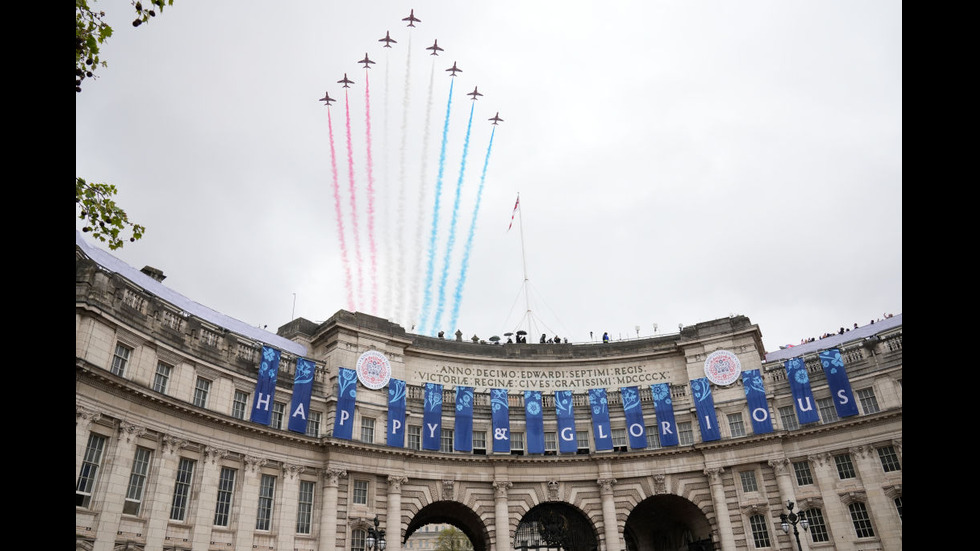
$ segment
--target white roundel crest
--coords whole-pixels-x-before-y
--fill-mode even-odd
[[[363,353],[357,361],[356,367],[356,371],[358,379],[364,386],[370,389],[375,390],[385,387],[389,382],[391,375],[391,369],[389,361],[381,352],[370,350]]]
[[[741,373],[741,368],[740,361],[734,353],[723,350],[719,350],[710,354],[705,361],[704,366],[705,375],[712,383],[723,386],[731,384],[737,380]]]

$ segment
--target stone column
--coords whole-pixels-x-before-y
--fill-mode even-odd
[[[344,469],[327,469],[323,474],[323,503],[320,515],[320,523],[318,543],[318,551],[336,551],[337,522],[338,488],[339,478],[348,476]]]
[[[119,436],[115,451],[107,467],[106,476],[103,482],[104,491],[100,500],[101,510],[99,517],[99,525],[93,551],[112,551],[114,547],[122,513],[137,442],[138,438],[144,434],[147,429],[121,421],[118,430]]]
[[[76,467],[75,471],[76,479],[76,483],[81,472],[81,468],[87,447],[91,424],[98,421],[101,417],[101,413],[96,412],[80,406],[76,406]]]
[[[495,518],[494,518],[496,542],[495,551],[511,551],[511,539],[509,529],[508,490],[513,486],[510,481],[496,480],[492,483],[495,491]]]
[[[386,551],[400,551],[401,539],[401,485],[408,481],[407,477],[390,475],[388,478],[388,498],[387,511],[386,534]]]
[[[723,468],[710,468],[704,470],[704,474],[708,477],[712,500],[716,515],[718,542],[719,540],[720,551],[734,551],[736,547],[733,535],[730,514],[725,496],[724,484],[721,477],[724,470]]]
[[[616,510],[614,499],[613,487],[616,483],[616,479],[612,478],[599,478],[596,483],[600,486],[600,493],[602,504],[602,512],[605,540],[605,551],[620,551],[623,547],[620,541]]]
[[[768,463],[774,470],[776,477],[777,485],[783,506],[789,501],[796,502],[795,493],[793,487],[793,482],[790,473],[791,465],[789,460],[785,458],[770,460]]]
[[[220,475],[220,468],[219,461],[228,455],[228,451],[206,446],[203,452],[201,464],[202,472],[200,490],[196,505],[192,503],[192,511],[195,506],[196,508],[192,530],[192,544],[195,551],[207,551],[209,548],[214,519]]]
[[[157,488],[152,496],[147,492],[148,500],[147,506],[149,510],[145,549],[162,549],[164,544],[168,521],[173,498],[176,478],[176,473],[180,457],[178,451],[187,445],[187,441],[168,435],[163,435],[160,440],[159,466],[153,487]]]
[[[280,505],[278,511],[273,511],[277,520],[273,525],[278,535],[277,540],[277,547],[281,549],[293,549],[295,540],[297,519],[299,490],[299,481],[298,476],[305,471],[305,467],[291,464],[282,464],[282,494],[280,499],[276,500]]]
[[[821,453],[808,456],[816,483],[819,487],[824,507],[823,511],[824,519],[836,550],[841,551],[849,551],[855,549],[854,540],[854,529],[847,508],[842,502],[836,488],[839,481],[833,457],[828,453]]]
[[[244,459],[243,480],[240,502],[241,506],[238,508],[239,518],[235,538],[235,547],[237,551],[250,551],[253,547],[253,540],[257,517],[259,486],[259,469],[267,463],[267,459],[246,455]]]
[[[881,542],[883,549],[902,549],[902,525],[898,520],[898,516],[893,500],[888,497],[882,487],[885,474],[876,449],[870,446],[850,447],[850,453],[855,459],[855,464],[860,478],[864,484],[867,496],[867,508],[873,524],[875,531]]]

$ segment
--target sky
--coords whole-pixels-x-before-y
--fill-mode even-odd
[[[117,186],[116,201],[147,233],[112,254],[138,269],[148,264],[165,272],[165,285],[212,309],[271,332],[297,317],[323,322],[341,309],[377,315],[416,333],[485,339],[524,329],[534,343],[542,333],[577,343],[673,334],[681,327],[741,314],[760,327],[766,351],[902,312],[902,4],[891,0],[695,2],[665,1],[499,1],[494,2],[297,0],[281,2],[177,0],[144,26],[132,27],[134,12],[129,0],[96,0],[115,32],[101,48],[105,66],[76,93],[76,176]]]

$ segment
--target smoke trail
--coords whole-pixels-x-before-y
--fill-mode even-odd
[[[366,126],[366,151],[368,186],[368,232],[371,267],[371,314],[378,314],[377,293],[377,263],[376,246],[374,232],[374,204],[375,198],[373,176],[373,163],[371,153],[371,130],[370,99],[368,69],[365,69],[365,94],[366,112],[365,116]]]
[[[403,279],[405,273],[404,262],[404,247],[400,245],[404,238],[405,230],[404,226],[406,197],[407,193],[407,180],[405,176],[406,165],[405,158],[407,133],[407,123],[410,101],[411,54],[412,50],[411,33],[409,33],[408,50],[406,64],[401,131],[400,160],[399,195],[397,205],[396,233],[395,238],[399,244],[397,248],[397,262],[392,264],[391,277],[391,283],[388,288],[389,294],[394,292],[394,306],[392,310],[395,315],[395,321],[404,322],[401,318],[403,308],[402,303],[405,293]],[[395,284],[397,280],[397,290]]]
[[[466,280],[469,260],[473,240],[475,232],[475,227],[480,207],[489,159],[492,146],[495,128],[492,128],[491,134],[481,175],[475,206],[474,206],[472,218],[464,250],[461,269],[454,296],[454,304],[451,315],[450,322],[450,327],[455,327],[458,321],[460,305],[462,298],[462,292]]]
[[[391,190],[390,177],[389,150],[389,97],[390,70],[391,64],[389,55],[386,51],[385,58],[384,97],[384,112],[383,119],[384,123],[383,150],[383,156],[382,164],[384,171],[381,196],[388,196]],[[382,226],[381,232],[385,249],[382,257],[383,263],[387,272],[386,287],[387,292],[381,309],[390,309],[391,301],[391,282],[392,234],[394,230],[391,225],[389,214],[392,206],[390,201],[384,202],[385,210],[381,218]]]
[[[357,266],[357,305],[363,304],[362,288],[363,284],[361,256],[358,225],[359,223],[356,204],[356,192],[354,176],[353,150],[352,145],[349,94],[346,90],[345,93],[346,121],[348,163],[350,198],[356,262]]]
[[[461,158],[459,175],[457,183],[448,239],[444,259],[443,269],[441,275],[436,315],[434,325],[438,326],[441,320],[445,304],[446,284],[448,276],[449,267],[451,263],[452,253],[454,244],[462,186],[463,182],[468,148],[473,116],[475,105],[475,100],[471,105],[471,110],[464,141],[463,153]],[[450,325],[450,331],[454,327]]]
[[[335,147],[334,138],[332,130],[332,122],[329,107],[328,110],[328,123],[330,147],[335,212],[337,220],[338,232],[343,264],[345,272],[345,286],[347,298],[347,309],[354,312],[354,305],[349,258],[345,239],[343,219],[341,207],[340,192],[335,151]]]
[[[414,322],[418,320],[419,312],[419,300],[420,294],[419,283],[422,269],[421,254],[423,247],[423,238],[424,216],[427,209],[424,208],[428,185],[427,174],[428,145],[430,136],[429,129],[433,99],[435,59],[433,59],[426,103],[426,111],[423,129],[423,143],[421,156],[420,187],[417,199],[417,216],[415,242],[410,258],[414,260],[408,270],[410,279],[409,293],[410,303],[408,308],[407,317]]]
[[[453,87],[453,82],[451,81],[442,136],[442,142],[439,161],[438,174],[435,190],[435,198],[433,210],[432,223],[428,251],[428,257],[425,286],[421,314],[421,328],[420,335],[430,331],[427,326],[429,314],[428,310],[432,300],[431,292],[434,258],[435,242],[439,216],[441,188],[445,164],[445,154]]]

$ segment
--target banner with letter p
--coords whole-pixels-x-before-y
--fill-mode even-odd
[[[352,369],[340,367],[338,371],[338,398],[333,435],[334,437],[348,440],[352,439],[353,420],[356,401],[356,371]]]

